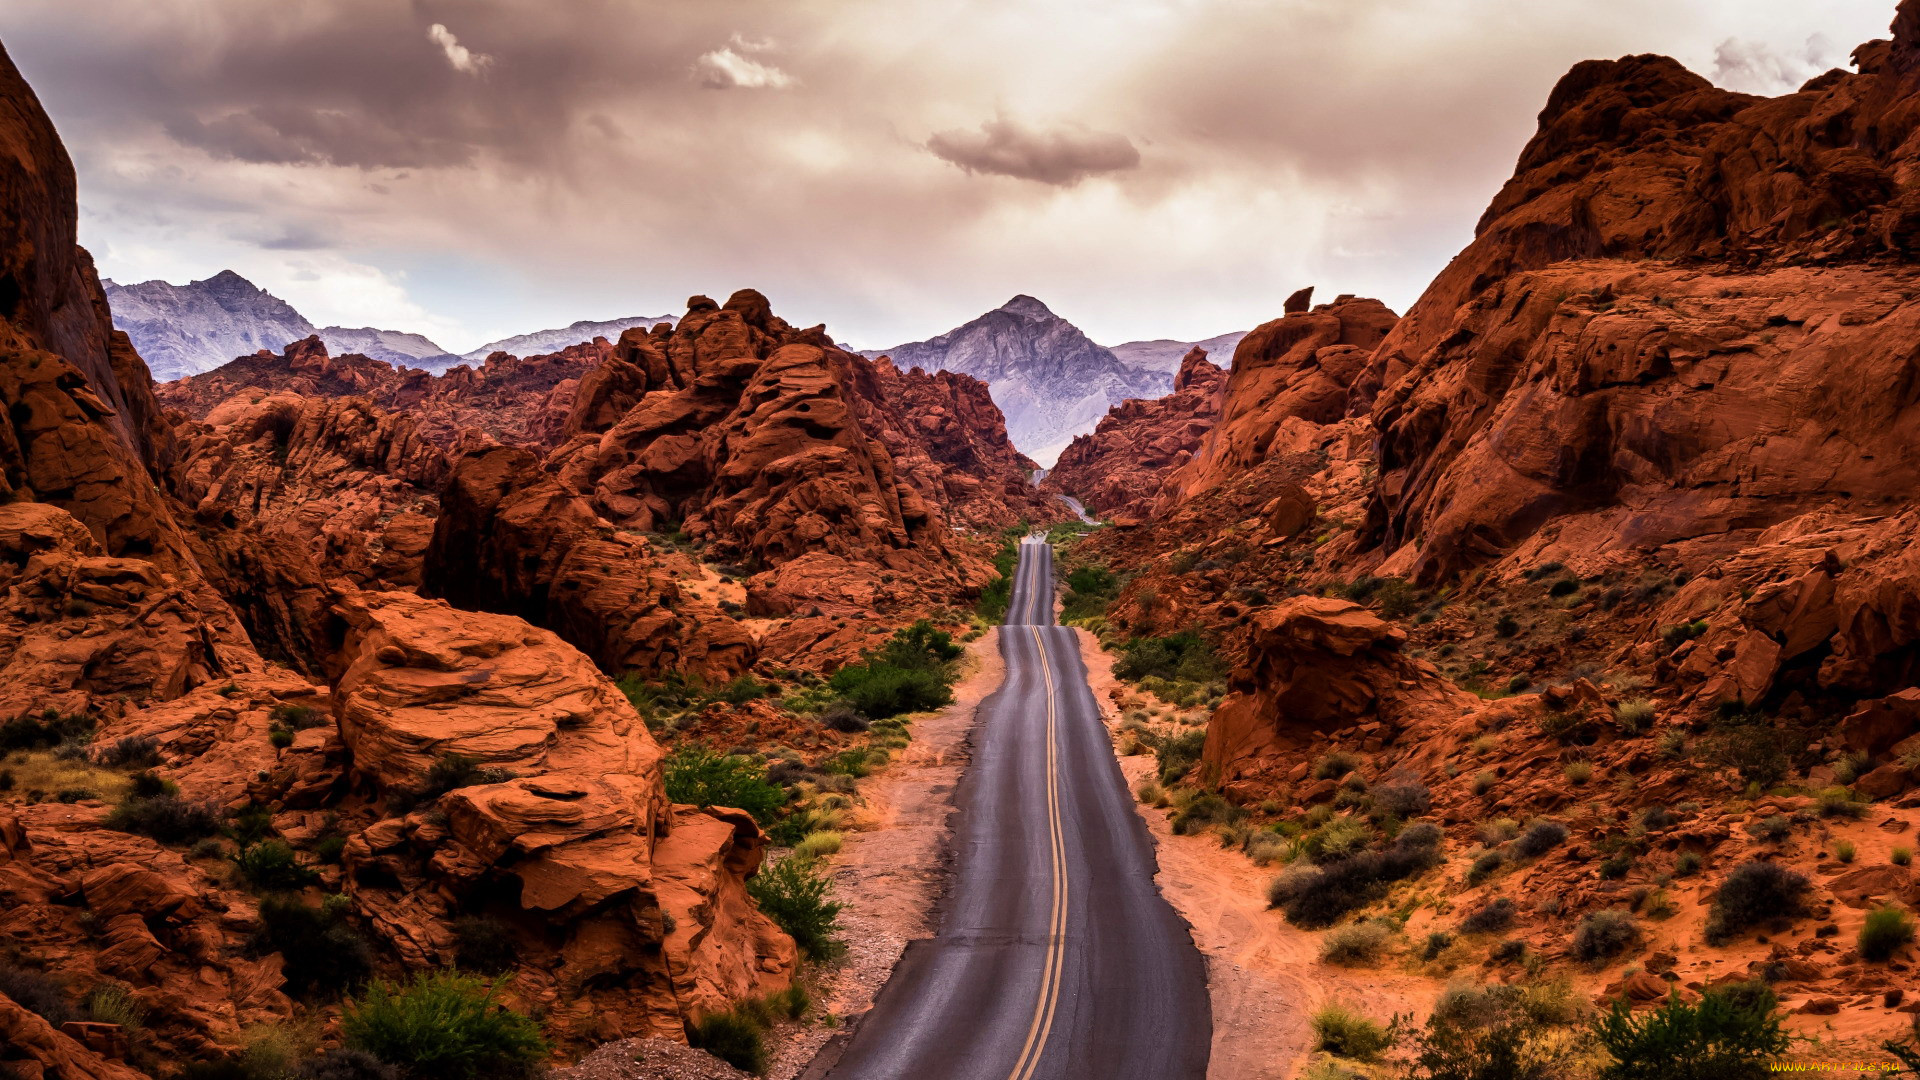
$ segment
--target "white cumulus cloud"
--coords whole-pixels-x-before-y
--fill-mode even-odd
[[[478,75],[492,63],[492,57],[486,54],[476,53],[459,43],[455,35],[443,24],[435,23],[428,29],[428,39],[441,48],[451,66],[456,70],[465,74]]]
[[[773,43],[769,40],[748,38],[736,32],[728,45],[701,55],[693,66],[693,75],[703,86],[713,89],[783,89],[796,84],[797,80],[777,67],[757,60],[746,54],[771,50]]]

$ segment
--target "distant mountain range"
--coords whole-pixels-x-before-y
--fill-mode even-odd
[[[1020,294],[1004,305],[940,336],[883,350],[864,350],[867,357],[890,356],[899,367],[957,371],[987,381],[1016,447],[1047,467],[1074,437],[1092,430],[1110,408],[1129,398],[1157,398],[1169,393],[1182,356],[1197,343],[1225,367],[1244,331],[1196,342],[1159,339],[1102,347],[1035,297]],[[551,353],[598,336],[616,339],[625,328],[675,322],[672,316],[643,316],[601,321],[582,320],[563,327],[507,337],[455,356],[423,335],[376,328],[317,327],[286,302],[230,270],[179,287],[159,280],[127,285],[103,281],[116,326],[127,332],[158,381],[166,382],[208,371],[262,349],[278,352],[290,343],[317,334],[334,356],[356,353],[391,364],[440,372],[462,363],[479,363],[497,350],[521,356]]]
[[[1135,342],[1112,349],[1097,344],[1035,297],[1020,294],[1001,307],[935,338],[863,353],[871,357],[888,356],[902,369],[953,370],[987,381],[993,398],[1005,415],[1010,438],[1022,452],[1048,467],[1076,435],[1091,431],[1111,407],[1129,398],[1158,398],[1170,392],[1179,361],[1191,344],[1167,341]],[[1118,355],[1124,348],[1134,360]]]
[[[157,280],[128,285],[102,280],[116,327],[126,332],[158,381],[164,382],[208,371],[262,349],[277,352],[290,343],[318,333],[333,355],[356,353],[392,364],[440,372],[462,363],[482,361],[495,350],[524,356],[548,353],[600,336],[615,338],[627,327],[673,321],[672,317],[636,317],[604,321],[579,321],[565,328],[538,331],[496,341],[456,356],[422,335],[378,328],[317,327],[289,304],[228,269],[208,278],[180,286]]]

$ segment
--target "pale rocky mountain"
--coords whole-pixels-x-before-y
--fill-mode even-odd
[[[291,343],[318,334],[334,355],[356,353],[394,365],[440,371],[461,361],[423,335],[366,327],[316,327],[291,305],[228,269],[211,277],[178,287],[160,279],[132,285],[103,282],[116,327],[126,332],[141,355],[148,359],[155,380],[165,382],[215,369],[240,356],[264,350],[277,353]]]
[[[208,278],[180,286],[157,280],[128,285],[102,281],[116,328],[124,330],[149,366],[156,381],[167,381],[210,370],[238,357],[263,349],[276,350],[318,332],[316,327],[290,305],[228,269]]]
[[[889,356],[901,369],[948,370],[971,375],[988,383],[994,401],[1004,413],[1011,441],[1025,454],[1047,467],[1075,436],[1091,430],[1110,408],[1129,398],[1157,398],[1171,391],[1172,374],[1130,366],[1032,296],[1018,295],[1004,305],[934,339],[864,353],[870,357]]]
[[[1184,358],[1194,348],[1200,348],[1220,366],[1230,367],[1234,351],[1249,331],[1236,331],[1199,341],[1179,341],[1171,339],[1160,339],[1133,341],[1108,347],[1126,365],[1175,375],[1180,369]]]
[[[319,335],[332,355],[357,354],[384,361],[397,367],[419,368],[438,373],[461,362],[462,358],[449,353],[424,335],[369,327],[355,328],[330,326],[318,330]]]
[[[495,351],[505,352],[518,356],[542,355],[559,351],[569,346],[591,341],[598,336],[616,342],[623,331],[632,327],[650,328],[660,324],[673,325],[676,317],[664,315],[652,317],[639,316],[603,321],[581,320],[562,328],[543,330],[493,341],[463,354],[461,358],[472,361],[483,361]]]

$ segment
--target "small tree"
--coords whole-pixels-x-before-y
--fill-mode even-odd
[[[1614,1061],[1600,1069],[1600,1080],[1766,1080],[1771,1074],[1767,1064],[1785,1052],[1791,1042],[1773,1009],[1763,1001],[1744,1001],[1730,995],[1709,990],[1696,1005],[1686,1004],[1675,991],[1661,1007],[1636,1017],[1624,1001],[1616,1001],[1611,1010],[1595,1019],[1592,1032]]]
[[[339,1026],[345,1044],[405,1070],[410,1076],[438,1080],[529,1076],[547,1051],[537,1023],[497,1002],[492,985],[459,972],[420,973],[403,986],[376,981],[362,998],[348,1003]]]

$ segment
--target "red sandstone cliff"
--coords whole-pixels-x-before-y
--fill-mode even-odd
[[[1109,410],[1092,433],[1075,437],[1041,485],[1043,490],[1074,496],[1102,517],[1124,522],[1145,519],[1168,475],[1189,463],[1219,416],[1228,374],[1208,361],[1206,351],[1195,346],[1183,359],[1171,394],[1155,400],[1129,400]]]

